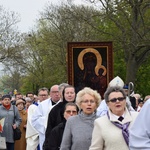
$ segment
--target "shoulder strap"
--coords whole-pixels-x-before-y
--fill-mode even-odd
[[[16,116],[15,113],[15,106],[13,105],[14,118],[13,123],[15,123]]]

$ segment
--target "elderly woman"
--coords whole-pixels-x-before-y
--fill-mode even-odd
[[[2,98],[2,105],[0,107],[0,121],[3,117],[5,119],[3,128],[1,134],[0,132],[0,136],[5,137],[6,137],[6,140],[7,150],[14,150],[14,146],[13,129],[14,129],[20,125],[21,121],[21,119],[17,108],[11,104],[11,96],[9,95],[4,95]],[[14,111],[15,113],[16,118],[15,120],[15,124],[14,121]]]
[[[27,117],[27,113],[25,109],[25,100],[21,99],[18,99],[16,102],[16,107],[18,108],[20,116],[21,116],[22,121],[20,125],[20,129],[22,134],[21,135],[21,139],[20,140],[16,140],[15,143],[15,150],[20,150],[18,149],[22,150],[26,150],[26,141],[25,137],[26,131]]]
[[[126,107],[126,95],[123,89],[124,88],[122,88],[118,86],[114,86],[112,87],[108,87],[104,95],[104,97],[109,109],[107,113],[107,115],[101,117],[95,120],[93,133],[92,136],[92,142],[89,150],[129,150],[128,143],[129,142],[128,138],[129,136],[128,129],[132,124],[136,117],[138,113],[134,111],[129,112],[127,108]]]
[[[78,115],[74,116],[71,117],[67,120],[64,132],[60,150],[89,150],[89,147],[91,143],[92,133],[94,125],[94,121],[97,117],[96,114],[96,110],[101,100],[100,94],[98,92],[86,87],[87,88],[85,88],[77,93],[76,102],[80,110]]]

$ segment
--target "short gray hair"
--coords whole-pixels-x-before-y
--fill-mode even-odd
[[[105,93],[104,94],[104,98],[107,104],[108,100],[109,102],[109,97],[110,93],[115,92],[121,92],[126,99],[126,95],[125,92],[123,88],[119,86],[111,86],[113,87],[108,87]]]
[[[41,87],[38,91],[38,93],[41,91],[47,91],[48,95],[49,93],[49,92],[48,88],[44,87],[42,89]]]
[[[63,88],[69,85],[68,83],[63,83],[59,84],[59,87],[58,88],[60,92],[62,89],[65,89]]]

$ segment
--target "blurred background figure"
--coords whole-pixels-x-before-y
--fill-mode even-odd
[[[150,95],[146,95],[148,96],[145,96],[144,100],[144,104],[149,98],[150,100]]]
[[[0,94],[0,105],[2,105],[2,94]]]
[[[12,99],[11,102],[13,105],[16,105],[16,101],[19,99],[22,99],[23,97],[24,96],[20,93],[18,91]]]
[[[37,103],[40,101],[38,96],[36,95],[34,95],[34,99],[35,103],[39,104]],[[33,102],[33,104],[34,104],[34,103]]]
[[[27,113],[25,109],[25,101],[21,99],[18,99],[16,102],[16,107],[18,108],[20,116],[22,120],[22,121],[19,128],[20,128],[22,134],[21,135],[21,139],[20,140],[16,140],[15,143],[15,150],[26,150],[26,138],[25,140],[26,131],[27,117]]]
[[[15,94],[15,98],[16,100],[24,98],[22,97],[24,96],[20,93],[16,93],[18,94]]]
[[[60,100],[63,101],[63,94],[62,93],[64,88],[70,84],[67,83],[62,83],[60,84],[58,89],[59,89],[60,96]]]
[[[11,104],[15,105],[16,101],[15,96],[12,96],[11,99]]]
[[[0,105],[2,105],[2,97],[0,97]]]
[[[135,102],[135,110],[137,110],[138,106],[138,100],[141,99],[141,95],[137,93],[136,93],[132,95],[134,96],[132,97],[134,97],[136,101]]]
[[[138,99],[138,103],[137,112],[141,112],[140,111],[144,104],[144,101],[142,99]]]
[[[27,92],[26,97],[29,97],[34,103],[34,93],[32,92]]]
[[[27,112],[29,107],[32,103],[33,105],[33,100],[29,97],[26,97],[25,100],[25,109]]]

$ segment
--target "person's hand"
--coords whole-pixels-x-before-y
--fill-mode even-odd
[[[13,126],[13,129],[16,129],[17,128],[16,124],[11,125]]]

